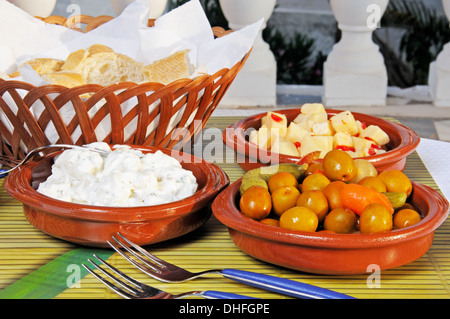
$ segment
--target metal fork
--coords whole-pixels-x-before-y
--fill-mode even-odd
[[[92,270],[84,264],[81,265],[90,273],[101,282],[119,295],[127,299],[179,299],[194,296],[202,297],[206,299],[252,299],[254,298],[236,294],[210,290],[208,291],[192,291],[174,295],[156,288],[150,286],[136,280],[119,270],[95,254],[93,256],[97,258],[105,267],[102,267],[98,264],[90,259],[87,260],[100,272],[105,275],[108,279],[106,279]]]
[[[39,147],[36,148],[27,153],[27,155],[23,158],[24,159],[15,166],[10,169],[6,170],[4,169],[0,170],[0,177],[4,177],[19,167],[23,165],[35,155],[38,153],[43,151],[47,149],[58,148],[80,149],[89,150],[96,152],[102,155],[102,156],[106,156],[107,152],[103,150],[100,149],[83,146],[74,145],[66,144],[52,144],[50,145],[46,145]]]
[[[117,233],[122,239],[111,236],[117,244],[107,241],[110,246],[132,264],[146,274],[158,280],[165,282],[182,282],[194,279],[209,274],[218,274],[230,279],[267,290],[286,295],[299,298],[320,299],[353,299],[353,297],[327,289],[287,279],[251,272],[233,269],[213,269],[195,273],[167,262],[151,254],[141,247],[135,244],[121,234]]]

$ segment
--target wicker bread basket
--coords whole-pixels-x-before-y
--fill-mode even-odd
[[[40,146],[58,143],[80,145],[98,141],[103,141],[110,144],[126,144],[159,146],[169,148],[180,147],[194,141],[204,126],[249,56],[249,51],[241,61],[229,69],[223,69],[212,75],[202,75],[193,79],[181,79],[166,85],[151,82],[139,84],[127,82],[104,87],[99,85],[89,84],[68,89],[58,85],[48,85],[37,87],[22,81],[5,81],[0,79],[0,163],[7,166],[15,165],[25,156],[26,152]],[[83,32],[87,32],[112,19],[110,16],[93,17],[82,15],[67,19],[60,16],[52,16],[41,19],[47,23],[58,24]],[[108,121],[109,132],[102,137],[97,137],[96,128],[103,122]],[[60,113],[62,108],[72,107],[73,119],[64,121]],[[217,38],[229,32],[215,26],[212,31]],[[36,117],[32,111],[32,108],[38,102],[43,111]],[[124,114],[121,103],[136,103]],[[48,136],[49,126],[52,130],[54,138],[57,133],[57,140],[50,141]],[[125,134],[125,127],[134,127],[130,134]],[[149,26],[153,26],[153,21],[149,20]]]

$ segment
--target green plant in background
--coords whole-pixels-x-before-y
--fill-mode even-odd
[[[402,87],[407,87],[415,85],[427,84],[429,68],[430,63],[434,61],[439,53],[441,52],[444,45],[450,41],[450,33],[449,22],[444,15],[438,15],[436,11],[427,7],[424,2],[415,0],[391,0],[381,22],[382,27],[398,29],[403,31],[399,44],[398,53],[396,53],[383,42],[375,33],[374,38],[375,42],[380,45],[380,49],[384,56],[387,66],[390,85]]]
[[[322,84],[323,63],[325,62],[326,58],[320,51],[317,56],[313,56],[315,40],[301,33],[297,33],[290,38],[287,38],[276,29],[269,25],[263,32],[263,38],[269,45],[274,55],[277,62],[277,83],[284,84]]]

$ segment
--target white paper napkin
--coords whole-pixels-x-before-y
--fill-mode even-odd
[[[33,56],[44,53],[49,49],[60,45],[76,36],[79,32],[57,25],[48,24],[31,16],[27,13],[7,1],[0,1],[0,67],[15,65],[16,60],[21,61]],[[8,69],[0,69],[1,72],[9,73]],[[5,48],[9,49],[7,53]]]
[[[422,138],[416,150],[422,160],[433,178],[443,194],[447,199],[450,199],[450,165],[449,167],[450,159],[450,143],[446,142],[429,139]]]
[[[71,52],[97,43],[107,45],[117,52],[125,54],[136,60],[147,64],[171,54],[179,50],[190,49],[191,62],[196,66],[206,67],[206,73],[212,74],[223,68],[230,68],[240,60],[250,49],[263,23],[263,19],[249,26],[218,39],[214,39],[210,24],[204,12],[199,0],[192,0],[158,18],[155,22],[155,26],[151,28],[147,27],[149,7],[148,1],[138,0],[129,5],[119,16],[87,33],[73,31],[61,26],[45,24],[5,1],[0,1],[0,26],[1,30],[0,43],[0,72],[8,73],[5,68],[11,69],[11,65],[20,64],[29,59],[37,57],[48,57],[60,59],[66,59]]]

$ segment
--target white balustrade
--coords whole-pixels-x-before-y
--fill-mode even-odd
[[[324,92],[323,101],[326,106],[362,105],[366,106],[373,105],[386,105],[388,79],[384,59],[377,46],[372,40],[372,33],[378,26],[388,4],[388,0],[330,0],[330,5],[342,34],[340,41],[335,44],[324,65]]]
[[[56,4],[56,0],[7,0],[11,3],[15,5],[23,10],[29,14],[33,16],[46,17],[52,14]]]
[[[262,39],[262,32],[267,25],[264,23],[260,32],[256,39],[251,53],[246,63],[228,90],[221,102],[221,106],[260,106],[271,107],[276,106],[276,63],[275,58],[268,44]],[[229,24],[229,29],[238,30],[263,18],[265,22],[271,17],[277,0],[220,0],[220,5],[225,17]]]
[[[428,82],[431,96],[433,100],[434,105],[438,107],[450,107],[450,43],[447,43],[439,54],[436,60],[430,64],[429,77]],[[450,20],[450,0],[442,0],[443,7],[446,14]]]

